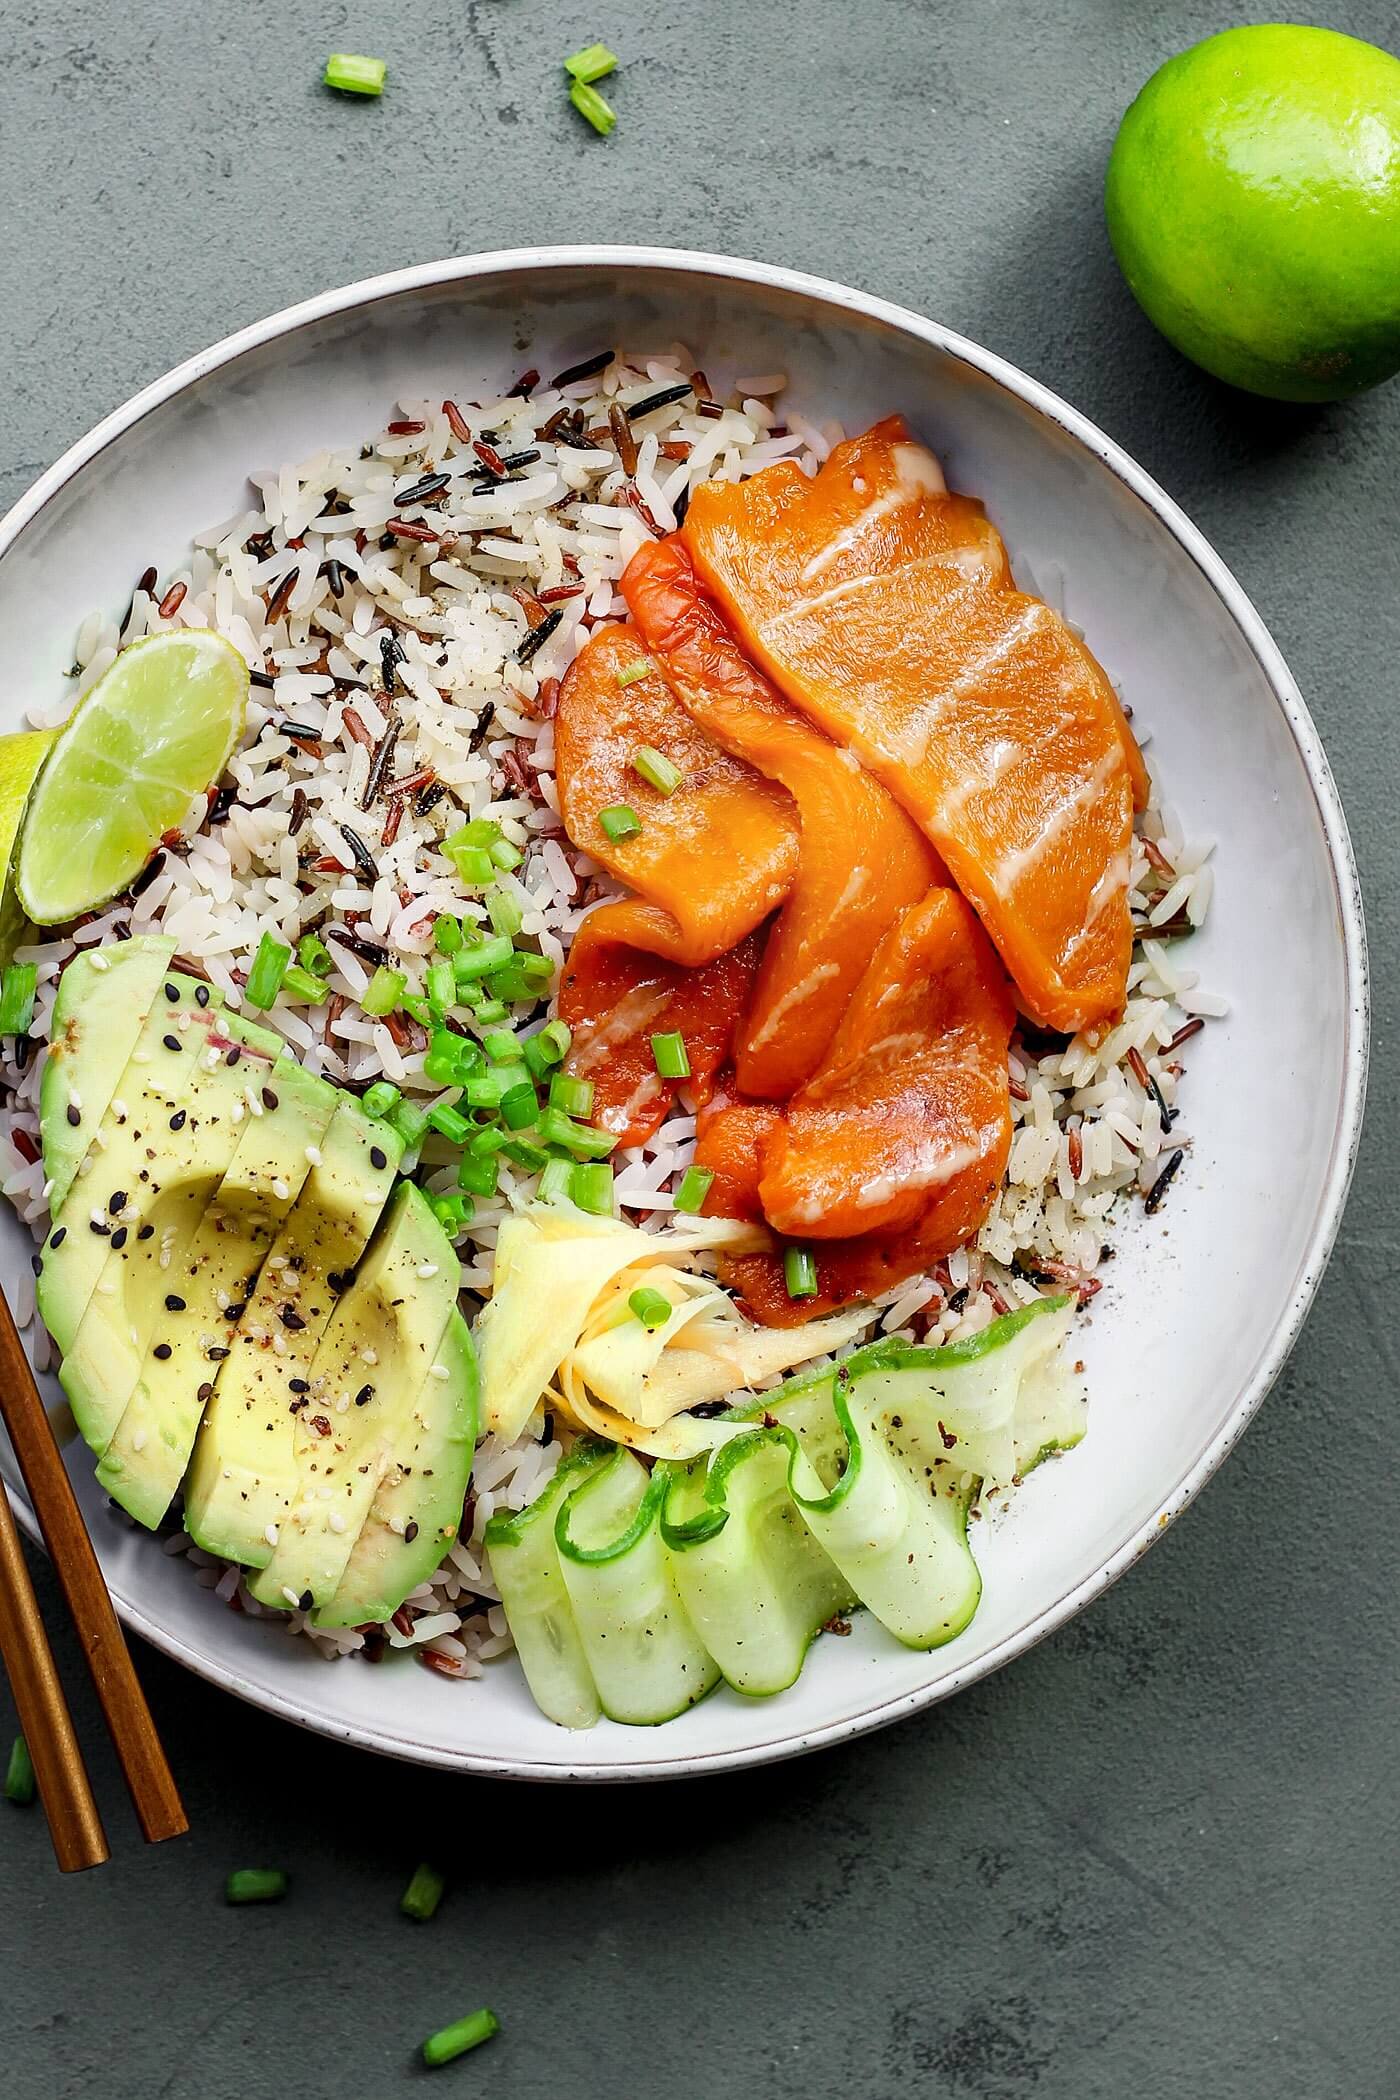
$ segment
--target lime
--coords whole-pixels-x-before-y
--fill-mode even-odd
[[[1339,399],[1379,382],[1400,369],[1400,60],[1370,44],[1326,29],[1270,24],[1227,29],[1170,60],[1151,78],[1123,117],[1107,170],[1106,205],[1110,237],[1129,285],[1151,320],[1187,356],[1233,386],[1297,402]]]
[[[61,731],[30,798],[20,844],[17,890],[30,919],[44,925],[63,922],[121,892],[138,874],[166,831],[185,825],[194,797],[218,778],[242,730],[249,686],[248,668],[234,647],[209,629],[167,631],[128,647],[93,685]]]
[[[9,964],[27,922],[16,893],[11,861],[24,810],[36,776],[57,736],[53,729],[0,736],[0,871],[0,966]]]

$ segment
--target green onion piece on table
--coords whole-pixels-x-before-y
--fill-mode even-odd
[[[661,1078],[680,1081],[690,1076],[691,1068],[683,1036],[677,1032],[652,1035],[651,1044],[656,1071]]]
[[[684,1214],[699,1214],[715,1178],[713,1171],[692,1166],[685,1171],[674,1198],[676,1210]]]
[[[548,1104],[568,1115],[586,1120],[592,1113],[595,1090],[593,1082],[557,1072],[550,1082]]]
[[[487,2041],[499,2032],[499,2021],[492,2010],[484,2008],[429,2036],[423,2044],[423,2059],[429,2067],[438,2067]]]
[[[654,747],[642,746],[633,754],[631,762],[633,771],[644,781],[665,797],[670,797],[680,785],[683,777],[679,768]]]
[[[406,988],[406,975],[385,965],[379,965],[361,997],[360,1003],[364,1013],[372,1017],[384,1017],[394,1012]]]
[[[15,1738],[10,1752],[3,1789],[5,1799],[16,1805],[28,1805],[34,1800],[36,1788],[34,1769],[26,1741],[22,1734]]]
[[[433,1917],[439,1905],[446,1887],[445,1876],[432,1866],[424,1862],[416,1869],[401,1899],[400,1908],[404,1915],[425,1922]]]
[[[275,1869],[248,1869],[235,1871],[228,1876],[225,1887],[226,1902],[233,1905],[278,1901],[287,1894],[288,1878],[284,1871]]]
[[[595,43],[574,53],[564,61],[565,70],[574,80],[589,84],[611,73],[618,64],[617,55],[601,43]]]
[[[661,1292],[645,1286],[631,1293],[628,1300],[629,1308],[643,1327],[650,1331],[658,1330],[666,1324],[672,1313],[671,1303]]]
[[[616,125],[616,113],[597,90],[585,82],[575,79],[570,86],[570,100],[573,106],[601,136],[607,137]]]
[[[323,76],[324,85],[340,92],[368,96],[382,95],[388,66],[384,60],[360,55],[332,54],[327,59]]]
[[[271,1008],[279,995],[292,954],[290,946],[278,941],[266,931],[262,936],[245,986],[245,999],[248,1004],[262,1010]]]
[[[401,1098],[400,1090],[387,1080],[380,1080],[373,1083],[363,1095],[361,1104],[366,1114],[375,1119],[383,1119],[389,1115]]]
[[[819,1289],[815,1260],[810,1250],[799,1246],[789,1246],[784,1253],[784,1271],[787,1294],[791,1300],[817,1295]]]
[[[322,979],[297,964],[290,964],[284,974],[282,989],[292,997],[309,1004],[318,1006],[326,1001],[329,996],[328,988]]]
[[[629,805],[619,804],[602,809],[598,819],[601,828],[610,841],[616,843],[639,834],[642,829],[641,820]]]
[[[611,1166],[602,1161],[574,1165],[571,1176],[571,1192],[574,1203],[580,1210],[597,1215],[612,1215],[614,1207],[613,1172]]]

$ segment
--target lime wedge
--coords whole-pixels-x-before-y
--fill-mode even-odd
[[[182,628],[150,637],[127,648],[89,691],[62,730],[30,798],[20,843],[17,891],[28,917],[42,926],[64,922],[120,893],[137,876],[166,831],[184,825],[195,795],[217,780],[242,730],[249,686],[248,668],[234,647],[210,630]]]
[[[21,820],[34,780],[58,734],[56,730],[41,730],[0,737],[0,872],[0,965],[8,965],[27,921],[16,894],[11,863]]]

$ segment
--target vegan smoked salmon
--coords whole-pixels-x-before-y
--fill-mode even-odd
[[[785,790],[715,744],[676,701],[635,630],[619,625],[600,628],[589,638],[562,681],[555,727],[558,790],[565,828],[574,843],[621,878],[639,897],[614,907],[613,937],[681,963],[703,965],[734,948],[788,896],[798,868],[799,828],[796,808]],[[638,774],[633,761],[648,747],[676,766],[681,778],[672,794],[661,793]],[[624,807],[636,813],[641,830],[614,841],[599,821],[602,811]]]
[[[683,530],[703,587],[717,600],[748,654],[810,721],[858,756],[924,829],[1001,952],[1028,1015],[1043,1026],[1066,1031],[1113,1019],[1123,1008],[1132,938],[1128,907],[1129,846],[1134,805],[1145,801],[1146,772],[1111,685],[1087,649],[1049,606],[1012,588],[1005,549],[977,503],[946,491],[939,465],[896,417],[836,449],[813,480],[785,461],[740,484],[709,483],[694,491]]]
[[[642,640],[686,712],[715,742],[788,790],[800,819],[800,857],[790,896],[771,930],[753,1001],[735,1047],[735,1079],[741,1092],[768,1100],[783,1100],[815,1072],[877,943],[893,921],[947,874],[922,833],[882,784],[800,715],[747,660],[715,607],[700,591],[689,552],[679,537],[643,545],[623,576],[621,587]]]

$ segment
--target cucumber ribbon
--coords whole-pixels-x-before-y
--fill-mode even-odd
[[[545,1715],[567,1727],[587,1727],[601,1718],[652,1726],[687,1710],[722,1680],[751,1697],[772,1695],[795,1682],[815,1634],[834,1617],[861,1605],[899,1642],[916,1650],[937,1647],[965,1629],[978,1607],[982,1582],[968,1542],[968,1515],[976,1496],[1017,1483],[1042,1458],[1077,1442],[1084,1431],[1084,1391],[1062,1360],[1073,1304],[1045,1298],[1002,1318],[966,1342],[933,1349],[885,1339],[787,1384],[726,1419],[731,1433],[712,1452],[647,1468],[629,1449],[591,1437],[579,1441],[534,1503],[519,1513],[497,1512],[486,1529],[492,1568],[530,1689]]]

